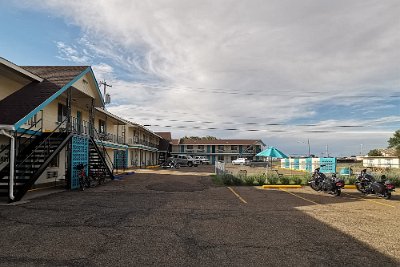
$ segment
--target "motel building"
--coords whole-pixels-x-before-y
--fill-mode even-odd
[[[18,66],[0,57],[0,197],[8,197],[9,201],[19,201],[30,188],[54,185],[63,185],[70,189],[79,189],[78,164],[85,164],[86,173],[93,172],[101,173],[110,179],[126,169],[158,164],[158,148],[161,137],[141,125],[127,121],[107,111],[91,66]]]
[[[227,139],[205,140],[197,140],[181,138],[182,139],[174,139],[171,141],[172,145],[172,155],[185,154],[193,157],[198,156],[205,156],[213,165],[216,161],[230,163],[231,161],[241,157],[251,160],[257,160],[256,154],[262,151],[265,146],[262,140],[248,139]]]

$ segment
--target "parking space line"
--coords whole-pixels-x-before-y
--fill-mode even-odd
[[[235,196],[239,198],[239,201],[240,199],[243,203],[247,204],[247,202],[237,193],[230,187],[227,187]]]
[[[279,190],[283,191],[296,197],[312,203],[317,205],[321,205],[320,204],[311,200],[305,198],[293,193],[286,190],[282,188],[279,188]]]
[[[374,200],[361,197],[356,197],[356,198],[372,202],[378,204],[394,208],[396,208],[396,207],[389,204],[376,201],[374,201]],[[349,195],[351,194],[346,193],[345,194],[350,196],[352,197],[354,196]]]

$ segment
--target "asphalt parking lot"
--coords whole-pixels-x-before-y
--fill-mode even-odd
[[[314,192],[308,188],[287,190],[262,190],[255,187],[221,187],[213,185],[208,174],[213,167],[202,166],[198,168],[182,168],[178,170],[144,170],[86,191],[67,191],[39,197],[17,205],[0,205],[0,266],[199,266],[400,266],[400,233],[399,229],[400,209],[400,199],[397,192],[390,201],[369,196],[365,198],[353,190],[345,190],[342,197]]]

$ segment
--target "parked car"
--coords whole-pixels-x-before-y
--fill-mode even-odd
[[[189,155],[174,155],[173,157],[180,166],[184,166],[193,167],[191,166],[197,167],[200,163],[200,162]]]
[[[210,164],[210,161],[207,157],[203,156],[196,156],[193,158],[201,163],[199,164],[208,164],[206,165]]]
[[[251,167],[269,167],[271,166],[268,161],[251,161],[246,165],[249,165]]]
[[[243,165],[248,163],[250,161],[246,158],[238,158],[234,160],[232,160],[232,164],[235,165]]]

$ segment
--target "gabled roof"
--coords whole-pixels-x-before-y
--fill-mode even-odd
[[[12,72],[16,73],[29,79],[29,80],[41,82],[43,81],[43,78],[30,72],[25,69],[20,67],[13,63],[1,57],[0,58],[0,65],[2,65]]]
[[[60,89],[57,85],[46,80],[42,82],[32,82],[25,86],[21,89],[12,94],[0,101],[0,114],[2,114],[0,117],[0,124],[13,125],[28,114],[52,95]]]
[[[20,66],[24,69],[39,76],[52,82],[61,88],[76,77],[90,66]]]
[[[172,139],[171,132],[155,132],[156,134],[160,136],[164,139],[168,141],[171,141]]]
[[[84,66],[25,66],[21,68],[44,79],[41,82],[37,81],[33,81],[14,93],[8,96],[0,101],[0,114],[7,114],[0,117],[0,125],[3,124],[8,125],[15,124],[16,129],[19,127],[45,106],[62,93],[83,75],[91,70],[90,67]]]

